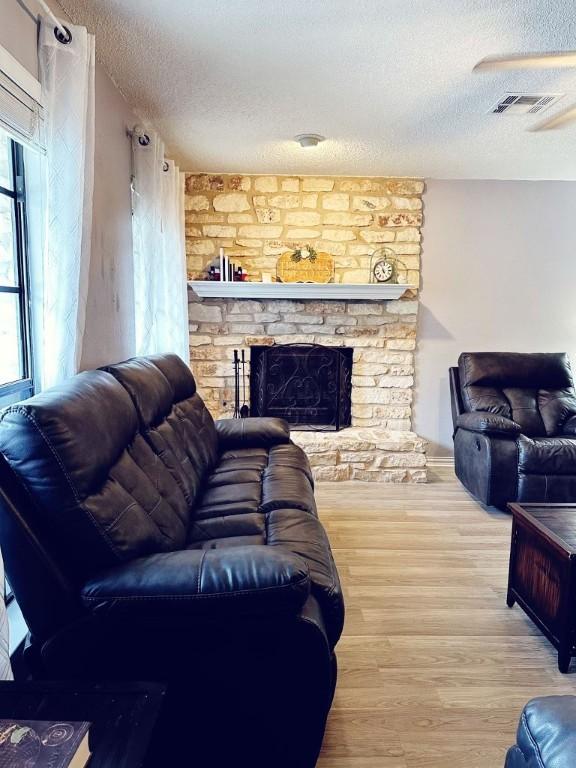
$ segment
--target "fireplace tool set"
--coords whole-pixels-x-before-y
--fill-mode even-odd
[[[241,349],[241,358],[236,348],[234,351],[234,367],[235,391],[234,418],[245,418],[249,416],[250,410],[246,400],[245,356],[245,350]],[[241,369],[242,389],[242,406],[240,406],[240,371]]]

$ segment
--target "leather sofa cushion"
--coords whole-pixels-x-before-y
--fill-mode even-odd
[[[524,707],[517,730],[517,744],[509,750],[506,760],[505,768],[573,768],[576,754],[576,696],[565,695],[538,698],[531,701]]]
[[[48,548],[65,574],[75,582],[94,570],[155,552],[164,552],[181,548],[185,544],[189,519],[188,505],[178,485],[138,432],[138,419],[133,403],[123,387],[110,375],[102,371],[91,371],[76,376],[57,387],[5,410],[0,417],[0,450],[27,491],[36,512],[36,523],[46,539]]]
[[[511,353],[463,353],[459,359],[459,372],[462,400],[467,411],[480,411],[492,413],[514,421],[520,425],[523,433],[529,436],[537,436],[559,434],[567,417],[563,410],[553,405],[552,401],[562,393],[573,393],[573,380],[567,355],[563,353],[543,353],[533,354]]]
[[[216,426],[220,447],[223,451],[236,448],[269,447],[276,444],[290,442],[290,429],[288,423],[282,419],[266,417],[267,418],[250,417],[243,419],[221,419],[216,422]]]
[[[522,435],[518,438],[518,471],[522,474],[551,475],[576,475],[576,439],[556,437],[528,438]]]
[[[310,592],[310,579],[308,567],[303,559],[285,550],[258,546],[239,547],[208,550],[186,550],[165,554],[158,554],[132,561],[129,566],[116,567],[102,572],[88,580],[82,590],[82,601],[93,611],[105,611],[109,617],[145,613],[147,618],[174,615],[181,618],[184,604],[186,616],[216,616],[221,622],[226,615],[233,616],[260,613],[294,613],[304,604]]]
[[[144,438],[176,481],[190,508],[194,505],[206,477],[217,463],[218,455],[218,439],[213,419],[196,391],[195,381],[190,370],[177,355],[164,355],[145,358],[135,358],[104,368],[111,373],[130,395],[139,418],[140,430]]]

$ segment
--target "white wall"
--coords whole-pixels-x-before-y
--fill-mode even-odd
[[[130,143],[125,130],[136,122],[134,114],[101,66],[97,64],[96,75],[95,186],[94,193],[92,246],[86,327],[81,367],[88,368],[123,359],[133,354],[134,346],[132,251],[130,184]],[[18,0],[0,0],[0,43],[33,74],[37,77],[37,24],[34,15]],[[50,6],[64,19],[65,15],[53,1]],[[33,11],[37,9],[33,0],[26,0],[26,5]]]
[[[416,365],[415,431],[430,441],[429,455],[447,455],[452,452],[451,423],[447,368],[456,364],[460,351],[568,351],[576,365],[576,182],[436,181],[429,181],[424,198],[425,220],[423,231],[422,285]]]

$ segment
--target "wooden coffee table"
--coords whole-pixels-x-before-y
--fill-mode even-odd
[[[576,504],[528,504],[510,503],[509,508],[513,515],[507,603],[511,608],[516,601],[558,650],[558,667],[561,672],[568,672],[571,658],[576,652]]]

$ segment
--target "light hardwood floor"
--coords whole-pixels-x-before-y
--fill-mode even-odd
[[[328,531],[344,588],[347,613],[344,634],[338,646],[339,681],[318,768],[502,768],[507,747],[512,744],[521,707],[533,696],[576,692],[576,675],[557,672],[555,652],[518,607],[507,608],[505,599],[511,518],[506,513],[481,508],[462,488],[450,470],[430,470],[430,483],[416,486],[357,483],[318,483],[317,488],[318,511]]]

